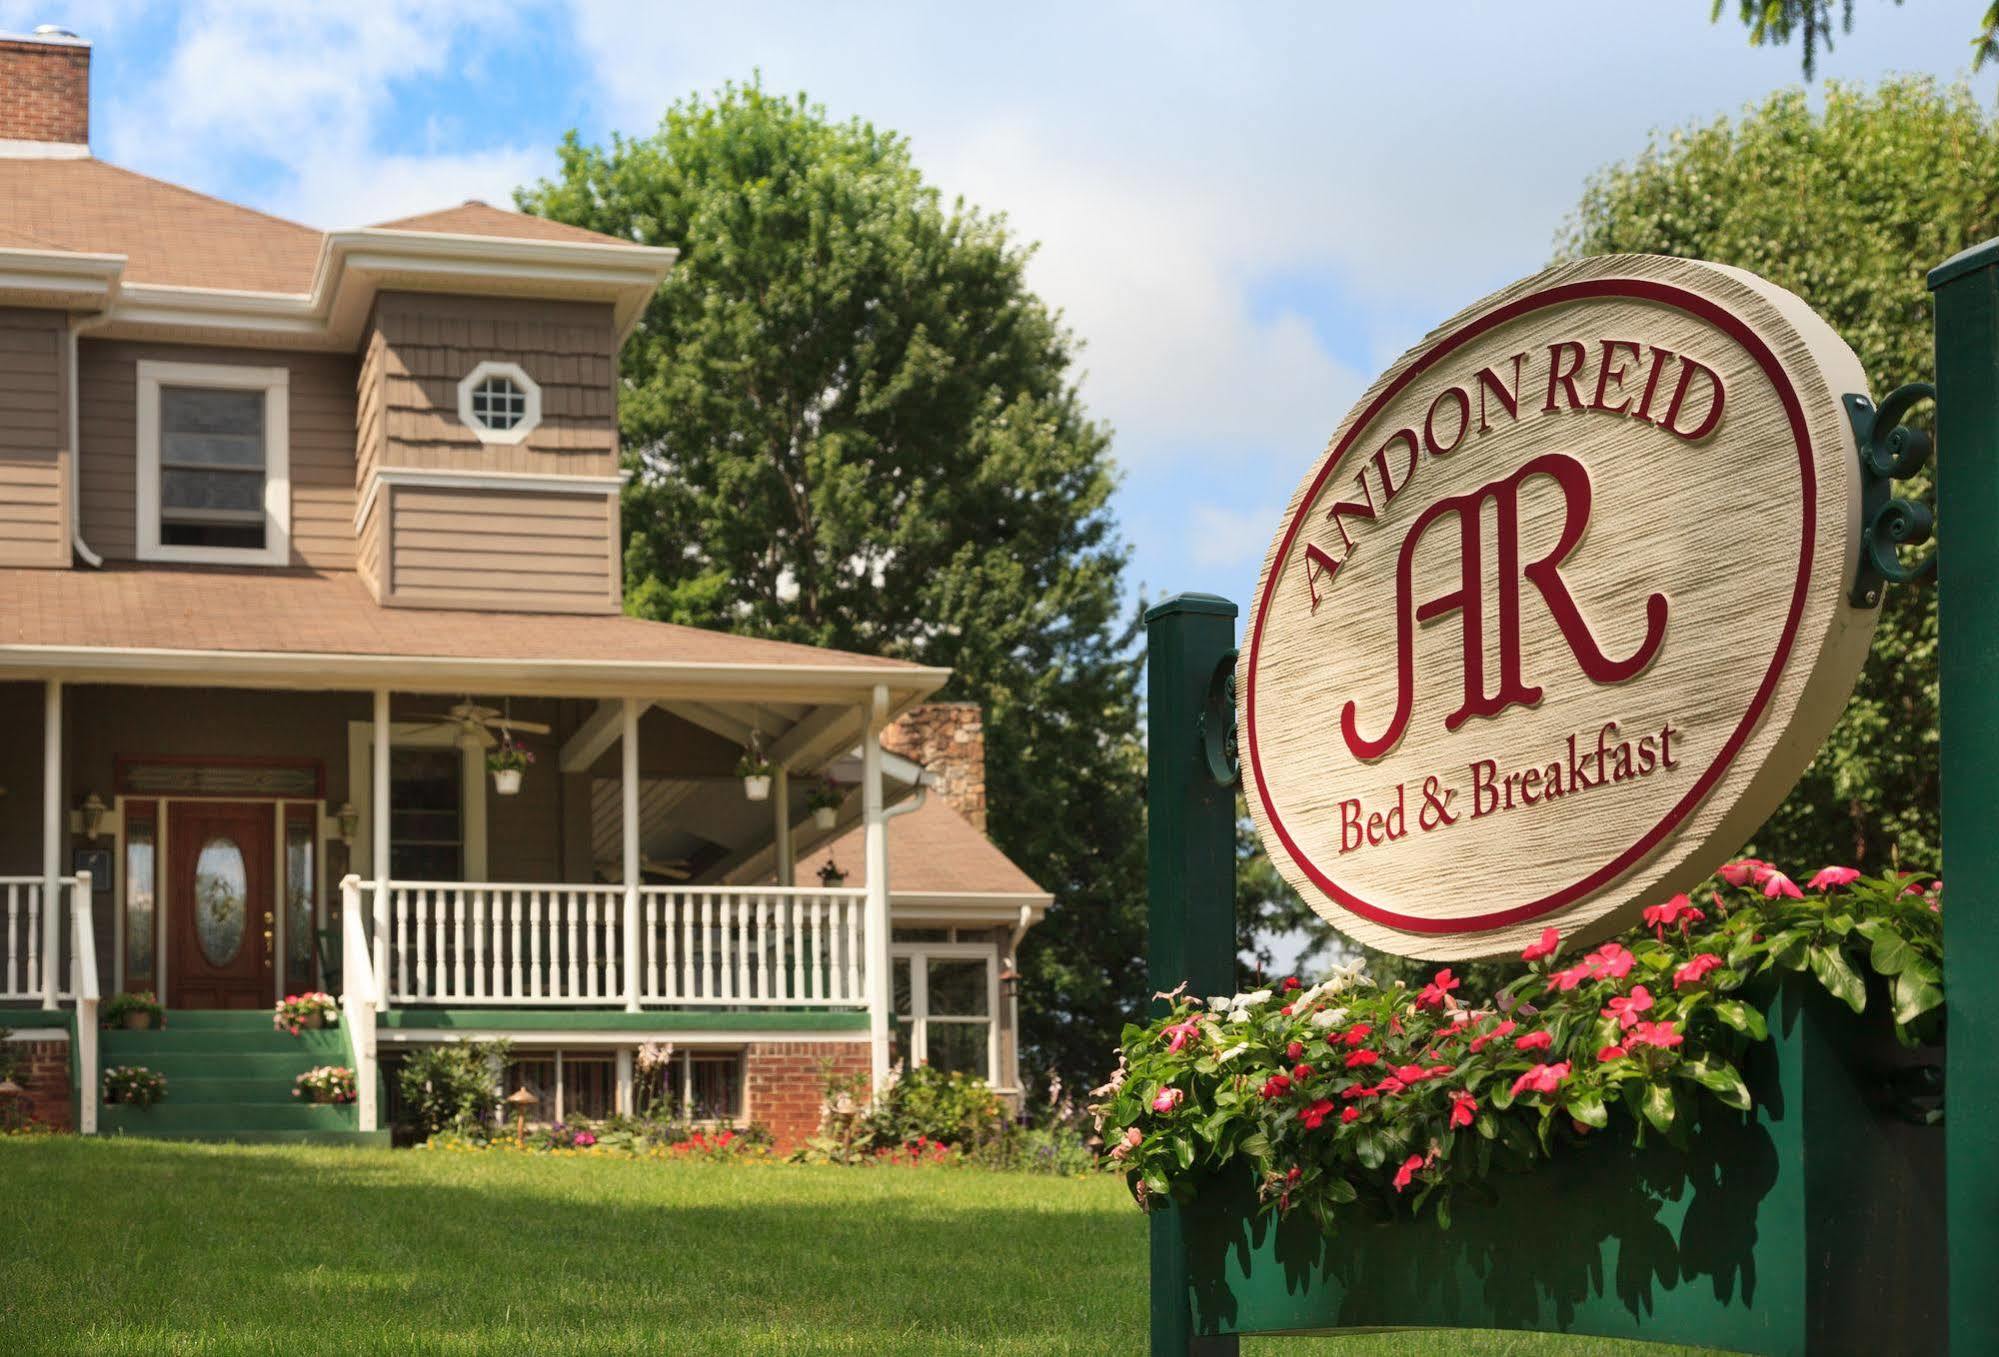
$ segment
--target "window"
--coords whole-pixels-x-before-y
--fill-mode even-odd
[[[461,805],[462,756],[456,748],[394,746],[390,757],[390,871],[393,879],[412,881],[456,881],[464,879]]]
[[[296,806],[286,808],[286,860],[285,991],[292,993],[315,988],[313,960],[317,922],[316,825],[316,809]]]
[[[155,935],[155,824],[153,803],[132,803],[126,808],[124,853],[125,937],[124,987],[134,992],[156,988],[154,955]]]
[[[502,1077],[503,1093],[524,1086],[540,1100],[530,1115],[530,1121],[546,1124],[579,1120],[603,1120],[616,1114],[617,1079],[614,1053],[600,1050],[542,1050],[517,1053]]]
[[[997,952],[993,947],[968,944],[939,944],[931,946],[898,946],[892,959],[892,989],[895,1016],[891,1058],[907,1066],[927,1063],[944,1072],[963,1072],[998,1084],[993,1016],[997,990]]]
[[[482,442],[508,444],[523,442],[541,420],[541,390],[518,364],[491,361],[478,364],[458,385],[460,418]]]
[[[288,370],[143,361],[138,364],[138,555],[147,560],[284,565],[289,563]]]

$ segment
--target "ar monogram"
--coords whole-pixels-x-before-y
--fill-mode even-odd
[[[1453,732],[1474,716],[1494,716],[1515,705],[1534,706],[1544,691],[1524,678],[1521,633],[1523,583],[1534,586],[1582,672],[1598,684],[1617,684],[1637,676],[1652,661],[1662,644],[1669,608],[1665,595],[1655,592],[1646,600],[1644,638],[1628,656],[1615,660],[1600,647],[1561,570],[1587,529],[1592,501],[1591,482],[1583,463],[1566,453],[1548,453],[1533,458],[1510,475],[1466,493],[1436,500],[1413,521],[1401,546],[1396,569],[1396,699],[1392,718],[1378,739],[1362,735],[1356,702],[1346,702],[1340,722],[1349,751],[1364,762],[1379,759],[1393,749],[1407,729],[1415,696],[1414,626],[1457,612],[1461,620],[1463,700],[1443,723]],[[1536,560],[1521,560],[1519,514],[1522,485],[1538,475],[1553,480],[1563,496],[1562,531],[1554,546]],[[1456,587],[1420,602],[1414,598],[1414,556],[1427,531],[1446,520],[1456,521],[1460,575]],[[1496,512],[1496,556],[1498,667],[1495,686],[1487,688],[1482,508],[1490,500]]]

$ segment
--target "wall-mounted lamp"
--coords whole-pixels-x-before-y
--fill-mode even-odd
[[[1000,972],[998,978],[1003,996],[1010,998],[1017,997],[1021,976],[1017,969],[1009,966]]]
[[[343,842],[352,844],[358,829],[359,817],[358,812],[351,802],[343,802],[335,812],[328,818],[331,836]]]
[[[94,841],[100,837],[105,830],[110,809],[94,791],[87,796],[80,809],[71,811],[69,818],[70,832]]]

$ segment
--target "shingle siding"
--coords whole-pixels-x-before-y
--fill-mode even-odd
[[[61,567],[69,564],[66,352],[67,330],[64,315],[53,311],[0,309],[0,565]]]

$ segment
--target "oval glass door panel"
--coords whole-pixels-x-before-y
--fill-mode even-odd
[[[220,968],[235,960],[241,949],[247,925],[247,885],[245,861],[239,846],[227,836],[215,836],[205,843],[197,860],[195,876],[195,918],[199,943],[207,962]]]

